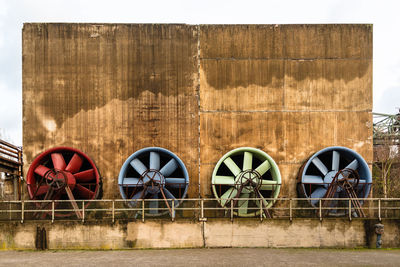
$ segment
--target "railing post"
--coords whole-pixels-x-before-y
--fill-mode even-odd
[[[142,222],[146,221],[145,220],[145,203],[143,198],[142,200]]]
[[[322,220],[322,201],[323,200],[319,199],[319,218],[321,222]]]
[[[171,205],[171,214],[172,212],[171,217],[171,221],[174,221],[175,217],[175,202],[176,201],[172,200]]]
[[[25,222],[24,221],[24,202],[22,199],[21,204],[21,223]]]
[[[289,201],[289,216],[291,222],[293,218],[292,217],[292,198],[290,198]]]
[[[52,214],[51,212],[52,219],[52,223],[54,223],[55,211],[55,202],[56,201],[52,200],[52,206],[51,204],[52,208]]]
[[[82,222],[86,221],[85,220],[85,201],[82,201]]]
[[[352,220],[351,209],[351,199],[348,199],[348,206],[349,220],[351,221]]]
[[[260,204],[259,202],[260,210],[260,221],[263,221],[263,209],[262,205],[263,205],[262,199],[260,199]]]
[[[115,221],[115,201],[113,198],[112,203],[112,223],[116,222]]]
[[[231,199],[230,206],[230,213],[231,221],[233,221],[233,201],[235,200]]]
[[[379,198],[378,201],[378,218],[380,222],[381,220],[381,198]]]

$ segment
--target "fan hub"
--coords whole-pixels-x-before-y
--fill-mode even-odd
[[[67,184],[71,189],[71,190],[75,188],[76,181],[75,177],[70,172],[53,169],[52,169],[46,173],[45,176],[46,183],[50,186],[55,190],[59,190],[64,188]]]
[[[333,171],[328,172],[325,176],[323,180],[324,181],[324,185],[322,185],[326,188],[330,187],[329,186],[332,182],[336,175],[337,175],[338,171],[333,170]],[[340,177],[339,178],[340,180]]]
[[[147,191],[152,194],[155,194],[160,192],[161,188],[165,186],[165,179],[161,172],[157,170],[149,169],[142,175],[142,179],[147,188]]]
[[[349,175],[347,169],[342,169],[344,170],[334,171],[334,170],[327,173],[324,178],[324,187],[327,188],[329,187],[333,180],[337,177],[337,182],[338,180],[339,185],[345,184],[345,181],[348,180],[351,182],[346,184],[352,184],[352,178],[348,177]],[[338,192],[338,193],[343,191],[344,186],[338,186],[336,192]]]
[[[260,187],[261,185],[261,175],[255,170],[246,170],[241,172],[240,172],[238,176],[235,179],[235,185],[237,190],[241,189],[241,193],[250,193],[255,191],[255,189]]]

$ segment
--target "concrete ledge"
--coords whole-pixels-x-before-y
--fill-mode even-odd
[[[338,248],[375,247],[376,237],[374,233],[374,225],[377,220],[359,219],[351,221],[344,219],[325,219],[321,222],[316,219],[296,219],[292,221],[275,219],[261,222],[256,219],[236,219],[232,222],[226,219],[210,219],[206,222],[201,222],[186,220],[179,220],[175,222],[163,220],[148,220],[144,222],[119,222],[114,224],[98,222],[66,222],[60,221],[53,223],[28,222],[22,223],[0,223],[0,249],[35,249],[37,226],[46,228],[46,240],[48,249],[121,249],[144,248],[182,248],[205,247],[311,247],[318,248],[333,247]],[[400,220],[383,220],[382,222],[385,226],[385,232],[383,236],[383,247],[400,247]]]

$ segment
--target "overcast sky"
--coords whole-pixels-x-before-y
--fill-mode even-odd
[[[262,1],[240,0],[220,1],[216,0],[180,1],[176,0],[160,1],[86,0],[77,1],[71,0],[0,0],[0,135],[5,139],[17,145],[22,145],[22,86],[21,33],[24,22],[104,22],[127,23],[176,23],[199,24],[279,24],[330,23],[368,23],[373,24],[374,47],[373,52],[373,68],[374,112],[389,113],[393,114],[400,105],[400,1],[366,1],[338,0],[334,1],[310,0],[296,0]]]

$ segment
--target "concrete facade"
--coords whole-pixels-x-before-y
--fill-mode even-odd
[[[325,219],[321,222],[315,219],[296,219],[291,222],[287,220],[266,220],[262,222],[254,219],[243,219],[231,221],[224,219],[210,219],[206,222],[201,222],[180,220],[175,222],[158,220],[142,222],[120,222],[113,224],[98,222],[56,222],[52,224],[43,222],[5,223],[0,224],[0,231],[1,249],[35,249],[36,226],[45,227],[47,235],[47,248],[52,249],[121,249],[144,248],[182,248],[205,247],[303,247],[326,248],[331,247],[336,248],[375,247],[376,238],[373,225],[378,221],[370,220]],[[382,222],[385,226],[385,232],[382,238],[384,247],[400,247],[400,242],[398,238],[400,231],[400,226],[397,220],[383,220]]]
[[[72,146],[88,154],[96,163],[103,178],[104,198],[119,198],[117,179],[120,168],[127,157],[139,149],[149,146],[161,146],[174,152],[183,160],[190,174],[189,197],[211,197],[211,173],[218,159],[229,150],[242,146],[255,147],[265,151],[278,163],[282,176],[282,187],[280,197],[297,197],[296,177],[301,165],[313,154],[324,147],[337,145],[351,148],[358,152],[371,164],[372,158],[372,25],[178,25],[96,24],[62,24],[26,23],[23,29],[23,136],[25,172],[34,158],[44,150],[56,146]]]

